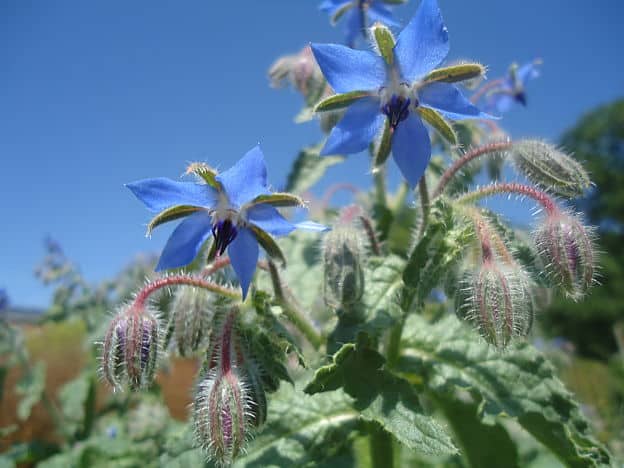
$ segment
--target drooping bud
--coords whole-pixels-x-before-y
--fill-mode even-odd
[[[554,146],[538,140],[523,140],[513,143],[510,150],[512,159],[517,168],[521,172],[534,183],[556,194],[569,198],[580,196],[592,185],[589,176],[581,164]]]
[[[494,259],[484,261],[479,269],[467,275],[458,294],[458,316],[474,324],[478,331],[487,342],[501,349],[505,348],[513,338],[526,336],[530,330],[533,322],[534,308],[528,277],[518,265],[499,264]]]
[[[160,343],[160,324],[155,312],[134,306],[123,308],[112,321],[105,336],[103,344],[102,374],[106,381],[115,389],[120,389],[127,385],[132,390],[147,387],[152,382],[155,373]]]
[[[596,253],[594,243],[594,235],[591,228],[584,226],[577,216],[563,212],[557,212],[548,216],[543,223],[534,233],[534,240],[538,248],[538,253],[545,266],[547,274],[554,283],[561,288],[566,295],[574,300],[578,300],[582,298],[595,281],[595,273]]]
[[[204,366],[203,377],[198,386],[193,405],[193,416],[196,438],[199,444],[206,452],[210,459],[221,465],[230,465],[241,452],[253,429],[263,423],[266,417],[266,397],[259,376],[258,369],[247,357],[243,343],[238,331],[238,309],[234,308],[227,312],[213,329],[211,335],[211,341],[208,351],[207,362]]]
[[[273,63],[268,72],[272,86],[277,88],[283,86],[285,82],[290,84],[298,90],[305,98],[312,92],[318,92],[318,88],[325,86],[323,75],[315,59],[310,46],[306,46],[296,54],[281,57]]]
[[[214,314],[215,305],[209,293],[202,289],[190,287],[181,287],[176,290],[173,300],[171,309],[173,324],[173,342],[181,356],[188,356],[207,345],[210,331]]]
[[[363,242],[359,231],[349,222],[340,224],[334,227],[324,238],[323,256],[324,274],[323,290],[325,303],[330,307],[336,308],[352,306],[360,300],[364,291],[364,273],[362,256],[364,252]]]

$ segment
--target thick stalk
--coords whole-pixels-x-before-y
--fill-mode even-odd
[[[391,468],[394,466],[392,436],[387,432],[377,425],[371,426],[370,439],[370,453],[372,465],[373,468]]]
[[[418,186],[420,198],[422,216],[421,221],[419,232],[419,239],[423,235],[428,223],[428,220],[430,208],[430,202],[429,193],[426,180],[424,173],[419,182]]]
[[[289,292],[283,283],[276,265],[272,261],[268,261],[269,270],[274,290],[275,296],[284,313],[293,324],[306,338],[315,349],[319,349],[322,343],[322,338],[320,334],[306,316],[294,298]]]
[[[486,197],[494,195],[507,193],[530,197],[542,206],[548,215],[554,215],[560,211],[555,202],[547,193],[530,186],[517,183],[501,183],[499,184],[492,184],[471,192],[467,193],[456,199],[458,203],[471,203]]]
[[[386,179],[385,181],[386,174],[385,167],[374,168],[373,175],[375,190],[376,203],[381,206],[385,207],[387,206],[386,189]]]

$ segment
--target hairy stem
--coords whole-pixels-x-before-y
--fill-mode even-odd
[[[428,223],[428,220],[430,208],[430,201],[428,189],[426,181],[426,177],[424,173],[419,182],[418,186],[420,198],[422,217],[419,232],[419,239],[423,235]]]
[[[553,199],[546,193],[531,186],[518,183],[503,183],[497,184],[495,183],[465,194],[456,199],[458,203],[470,203],[489,196],[506,193],[527,196],[531,198],[540,204],[544,208],[548,215],[553,215],[559,212],[557,205]]]
[[[374,468],[390,468],[394,467],[392,436],[382,428],[375,424],[370,433],[370,451],[372,466]]]
[[[473,160],[484,155],[495,153],[508,149],[512,146],[512,142],[508,139],[507,141],[492,143],[481,146],[468,151],[444,172],[439,181],[438,184],[433,193],[432,198],[436,198],[443,193],[444,190],[450,181],[460,169]]]
[[[284,313],[293,324],[306,338],[315,349],[319,349],[322,343],[322,337],[307,317],[288,289],[283,283],[276,265],[272,261],[268,261],[269,271],[273,285],[275,296]]]

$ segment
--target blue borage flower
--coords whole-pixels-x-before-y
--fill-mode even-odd
[[[126,185],[149,210],[158,213],[148,225],[148,235],[154,227],[169,221],[185,218],[172,233],[160,257],[156,271],[160,271],[184,266],[192,262],[207,239],[212,235],[213,241],[209,255],[209,260],[227,251],[233,268],[240,282],[244,299],[247,292],[257,264],[260,243],[268,255],[275,256],[283,260],[283,256],[271,236],[284,236],[298,228],[319,231],[328,230],[325,226],[312,222],[291,223],[281,215],[275,206],[301,206],[304,202],[298,197],[285,193],[273,193],[268,189],[266,168],[263,154],[257,145],[227,171],[220,173],[202,163],[192,163],[186,173],[193,173],[200,177],[202,183],[180,182],[165,178],[144,179]]]
[[[385,4],[400,3],[395,0],[326,0],[321,3],[319,9],[330,16],[332,23],[334,23],[344,16],[345,32],[346,36],[345,41],[349,46],[353,46],[358,35],[366,36],[365,30],[368,25],[377,22],[393,27],[398,27],[398,23],[393,20],[391,9]]]
[[[519,67],[515,62],[511,65],[507,76],[498,80],[492,82],[493,86],[488,87],[485,97],[485,106],[489,111],[501,113],[507,112],[512,106],[515,101],[525,106],[527,105],[527,100],[525,88],[528,81],[538,77],[540,73],[538,67],[543,62],[539,59],[534,60]]]
[[[344,46],[332,44],[311,44],[313,53],[326,79],[335,92],[344,96],[349,105],[344,116],[332,130],[320,155],[357,153],[367,148],[380,132],[387,119],[389,126],[392,154],[404,177],[412,187],[418,182],[426,167],[431,155],[431,145],[428,132],[421,119],[421,114],[429,110],[452,120],[471,118],[492,118],[469,102],[452,82],[461,81],[469,77],[456,74],[450,77],[434,70],[447,56],[449,49],[448,32],[441,15],[436,0],[423,0],[414,17],[399,35],[391,49],[381,50],[379,55],[369,51],[351,49]],[[484,67],[472,64],[482,72]]]

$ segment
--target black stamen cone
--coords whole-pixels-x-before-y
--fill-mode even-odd
[[[408,98],[401,97],[393,95],[389,101],[381,109],[384,114],[387,115],[390,121],[390,125],[393,130],[396,129],[397,125],[408,117],[409,113],[409,106],[412,101]]]
[[[222,221],[218,221],[212,228],[212,233],[215,240],[216,246],[216,250],[218,255],[222,255],[228,246],[235,238],[237,234],[237,230],[235,226],[231,220],[227,219]]]

